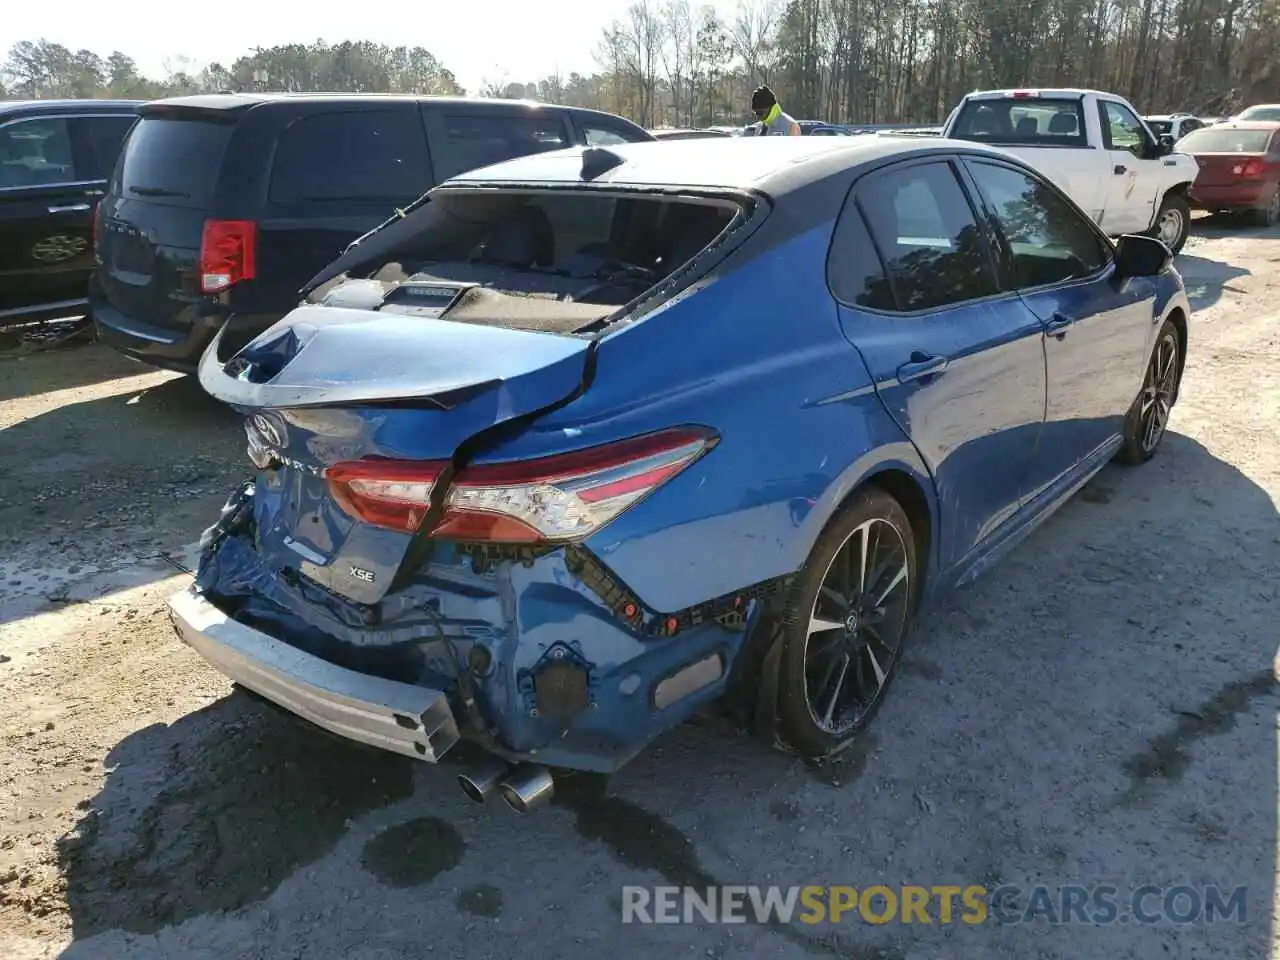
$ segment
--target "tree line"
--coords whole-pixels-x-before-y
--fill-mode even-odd
[[[1144,112],[1228,113],[1250,103],[1280,100],[1280,0],[741,0],[732,13],[682,0],[635,0],[624,15],[603,29],[590,71],[528,79],[501,77],[483,84],[478,95],[518,97],[596,108],[624,115],[646,126],[704,126],[745,122],[753,87],[768,82],[792,116],[843,123],[940,122],[965,92],[981,88],[1069,86],[1103,89],[1125,95]],[[396,92],[455,95],[465,93],[440,59],[422,47],[394,47],[364,42],[296,44],[253,50],[227,66],[215,63],[200,68],[180,59],[168,65],[164,78],[143,77],[126,53],[97,54],[41,40],[17,43],[0,67],[0,96],[149,98],[221,90]]]

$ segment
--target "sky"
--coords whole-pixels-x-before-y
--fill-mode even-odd
[[[625,18],[628,0],[386,0],[354,4],[323,0],[310,3],[285,0],[237,0],[205,6],[146,0],[64,0],[53,9],[29,0],[10,0],[0,18],[0,57],[17,41],[45,39],[76,49],[87,48],[103,56],[117,49],[133,57],[144,74],[159,77],[166,73],[166,62],[185,55],[199,66],[216,61],[226,65],[253,48],[321,39],[331,43],[347,40],[425,47],[452,71],[460,84],[474,94],[485,82],[533,82],[553,73],[591,72],[596,69],[593,57],[603,28],[612,20]]]

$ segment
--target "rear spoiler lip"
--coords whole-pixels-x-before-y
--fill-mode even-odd
[[[219,347],[226,329],[225,325],[202,354],[198,369],[198,379],[203,390],[216,399],[233,407],[257,410],[319,408],[333,406],[348,406],[413,401],[429,404],[436,398],[463,390],[476,390],[501,384],[500,380],[459,383],[431,394],[403,389],[378,390],[358,385],[338,387],[259,384],[240,380],[226,373],[218,357]],[[447,407],[446,403],[437,401],[436,405]]]

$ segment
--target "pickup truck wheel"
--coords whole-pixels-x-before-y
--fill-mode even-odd
[[[801,755],[813,761],[831,756],[852,743],[874,716],[895,673],[904,641],[912,623],[918,584],[919,566],[910,521],[896,500],[883,491],[870,487],[842,509],[819,538],[791,590],[781,619],[784,643],[778,706],[784,740]]]
[[[1141,391],[1126,416],[1124,428],[1124,444],[1117,458],[1121,464],[1133,466],[1147,462],[1154,456],[1166,432],[1171,410],[1178,394],[1181,372],[1179,339],[1177,329],[1167,319],[1160,329]]]
[[[1148,234],[1162,241],[1174,255],[1179,253],[1185,244],[1189,231],[1191,217],[1189,205],[1185,197],[1177,194],[1165,195],[1154,225]]]
[[[1280,185],[1276,185],[1264,205],[1254,211],[1254,219],[1257,225],[1265,227],[1275,226],[1280,220]]]

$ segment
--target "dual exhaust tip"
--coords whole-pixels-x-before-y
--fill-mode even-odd
[[[473,801],[481,804],[496,791],[513,811],[527,813],[551,799],[554,792],[554,783],[551,772],[547,767],[535,764],[521,764],[514,766],[504,761],[496,759],[473,771],[459,775],[457,779],[465,794]]]

